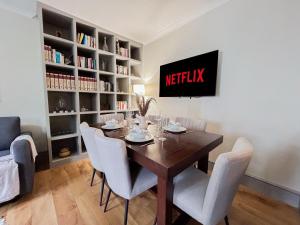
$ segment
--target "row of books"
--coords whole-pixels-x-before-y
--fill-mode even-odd
[[[113,90],[113,86],[110,82],[106,82],[102,80],[101,79],[99,84],[100,90],[100,92],[112,92]]]
[[[44,44],[44,49],[45,61],[48,62],[56,63],[60,64],[64,64],[65,62],[65,58],[64,54],[60,52],[55,49],[54,50],[51,46],[45,45]]]
[[[80,67],[92,69],[96,69],[96,60],[92,58],[88,58],[83,56],[77,56],[77,65]]]
[[[97,91],[97,82],[96,78],[92,78],[79,76],[78,78],[78,82],[79,90],[84,91]]]
[[[127,101],[117,101],[117,109],[120,110],[127,110],[128,106],[128,105]]]
[[[116,70],[117,74],[129,75],[128,74],[128,67],[127,66],[117,65],[116,66]]]
[[[51,89],[70,90],[74,90],[76,89],[75,82],[75,77],[71,75],[62,74],[52,73],[48,73],[47,71],[46,76],[46,78],[47,88]]]
[[[88,46],[89,47],[96,48],[96,38],[85,34],[83,33],[77,33],[77,43]]]

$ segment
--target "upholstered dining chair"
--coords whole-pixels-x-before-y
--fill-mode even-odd
[[[93,167],[93,172],[91,182],[90,184],[92,187],[94,178],[96,171],[100,172],[102,176],[102,183],[100,187],[100,207],[102,204],[103,195],[105,180],[106,180],[105,175],[103,172],[103,168],[99,159],[101,157],[100,153],[97,149],[97,147],[95,141],[94,136],[96,132],[100,135],[104,135],[102,131],[102,130],[90,127],[89,126],[86,122],[82,122],[80,125],[80,129],[82,136],[84,142],[86,147],[89,158]]]
[[[107,121],[114,119],[118,121],[120,123],[124,121],[124,114],[122,113],[119,113],[115,114],[106,114],[100,115],[100,119],[99,122],[101,123],[105,123]]]
[[[112,191],[117,195],[125,199],[125,204],[124,225],[128,224],[127,223],[129,200],[135,197],[151,188],[157,184],[157,176],[145,168],[141,167],[135,168],[130,164],[127,156],[127,152],[126,145],[124,141],[119,139],[109,138],[95,133],[95,138],[96,144],[101,155],[101,160],[108,185],[110,188],[106,201],[104,212],[108,211],[107,210],[108,202]]]
[[[206,127],[206,121],[198,119],[194,119],[182,117],[177,117],[176,116],[175,121],[179,123],[184,127],[188,129],[194,130],[205,131]]]
[[[220,154],[215,163],[214,168],[210,177],[205,173],[195,168],[191,167],[179,174],[174,180],[174,187],[173,204],[174,204],[193,218],[204,225],[215,225],[225,218],[226,225],[229,225],[229,223],[227,215],[240,182],[247,168],[253,153],[253,147],[246,138],[241,137],[236,142],[231,152]]]

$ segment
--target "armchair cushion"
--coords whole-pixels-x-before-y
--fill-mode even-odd
[[[0,151],[9,149],[11,144],[16,137],[20,135],[20,118],[18,117],[0,117]]]
[[[3,149],[5,150],[1,150],[0,153],[0,157],[2,157],[10,154],[10,150],[8,149]]]

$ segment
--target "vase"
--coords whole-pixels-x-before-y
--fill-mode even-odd
[[[147,129],[148,125],[145,117],[144,116],[140,116],[138,117],[139,121],[139,127],[142,129]]]

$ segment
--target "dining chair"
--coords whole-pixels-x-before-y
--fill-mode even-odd
[[[212,173],[210,177],[205,173],[195,168],[191,167],[184,171],[174,178],[174,189],[173,202],[176,206],[196,220],[204,225],[215,225],[223,219],[225,219],[226,225],[229,225],[229,223],[227,215],[236,192],[237,192],[239,184],[247,168],[252,156],[253,151],[253,147],[246,138],[240,137],[236,142],[231,152],[220,154],[215,163]]]
[[[101,160],[100,162],[101,155],[97,148],[94,137],[96,132],[99,135],[104,135],[102,131],[102,130],[91,127],[85,122],[80,123],[80,129],[85,146],[90,160],[93,167],[93,172],[91,181],[90,186],[92,186],[94,178],[96,171],[99,171],[102,176],[102,183],[100,187],[100,207],[102,204],[103,195],[105,180],[106,180],[105,175],[103,172],[103,167],[101,164]]]
[[[98,150],[102,156],[101,161],[109,188],[110,187],[108,195],[106,201],[104,211],[105,213],[107,210],[108,202],[112,191],[117,195],[125,199],[125,204],[124,225],[127,225],[128,212],[129,200],[137,196],[153,187],[157,184],[157,176],[145,168],[141,167],[136,168],[131,165],[128,159],[126,145],[124,141],[119,139],[109,138],[95,133],[95,139]]]
[[[124,114],[122,113],[119,113],[115,114],[106,114],[100,115],[99,122],[101,123],[105,123],[107,121],[114,119],[118,121],[120,123],[122,123],[124,120]]]
[[[206,121],[198,119],[187,118],[183,117],[177,117],[176,116],[175,121],[179,123],[184,127],[188,129],[201,131],[205,131],[206,127]]]

